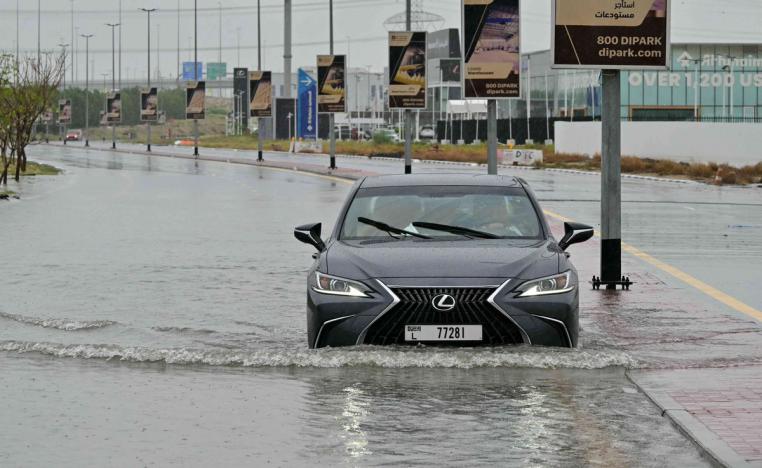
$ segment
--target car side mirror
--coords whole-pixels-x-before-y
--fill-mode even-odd
[[[564,223],[565,235],[558,244],[560,248],[565,251],[570,245],[584,242],[593,237],[594,231],[593,227],[579,223],[569,222]]]
[[[304,243],[314,246],[319,252],[323,252],[326,247],[324,243],[321,238],[322,223],[314,223],[296,227],[294,231],[294,235],[296,239]]]

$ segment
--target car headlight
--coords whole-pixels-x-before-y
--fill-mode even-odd
[[[371,289],[362,283],[317,272],[315,272],[315,286],[313,286],[313,291],[324,294],[353,297],[370,297],[367,293]]]
[[[521,293],[516,297],[531,297],[565,293],[573,290],[575,286],[572,281],[571,270],[561,274],[529,281],[524,283],[516,289]]]

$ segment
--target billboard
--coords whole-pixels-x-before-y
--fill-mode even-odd
[[[106,109],[105,115],[106,123],[120,123],[121,121],[122,102],[121,101],[121,93],[116,92],[107,96]]]
[[[182,73],[182,79],[185,81],[195,81],[201,79],[203,76],[203,62],[196,62],[196,70],[194,75],[194,62],[183,62]]]
[[[555,68],[634,69],[668,69],[670,53],[669,20],[669,0],[632,0],[628,1],[606,0],[552,0],[553,20],[552,57]]]
[[[207,74],[206,79],[210,81],[217,80],[225,79],[227,75],[227,63],[216,63],[212,62],[207,64]]]
[[[461,58],[460,47],[460,39],[459,30],[455,28],[450,28],[431,32],[428,35],[427,42],[427,55],[429,59]]]
[[[317,81],[304,70],[300,68],[298,71],[298,94],[297,117],[297,137],[312,140],[316,140],[318,136],[317,105]]]
[[[444,59],[440,61],[440,67],[442,75],[442,82],[454,82],[461,83],[461,61],[456,59]]]
[[[426,32],[389,32],[389,108],[408,109],[426,109],[426,63],[427,37]]]
[[[42,121],[46,123],[46,124],[52,122],[53,120],[53,112],[50,110],[46,110],[42,115]]]
[[[201,120],[205,119],[205,81],[189,82],[186,87],[186,119],[197,120]]]
[[[317,59],[318,79],[318,112],[333,113],[339,113],[346,112],[346,89],[345,85],[346,69],[346,56],[342,55],[318,55]]]
[[[234,99],[234,115],[241,117],[241,124],[243,128],[248,129],[249,108],[248,104],[249,88],[249,73],[247,68],[234,68],[233,75],[233,79],[234,97],[241,97]]]
[[[141,98],[140,116],[140,120],[146,122],[155,122],[159,120],[158,101],[158,91],[156,87],[153,87],[149,89],[143,89],[140,94]]]
[[[520,85],[520,31],[519,0],[463,0],[464,62],[464,75],[463,86],[465,98],[518,98],[521,94]]]
[[[70,99],[63,99],[59,101],[58,122],[61,124],[67,124],[71,122],[72,116],[72,105]]]
[[[249,94],[250,100],[249,105],[251,117],[272,117],[272,73],[269,71],[253,71],[249,73]]]

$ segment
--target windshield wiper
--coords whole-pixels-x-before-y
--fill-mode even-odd
[[[454,226],[425,222],[413,222],[412,224],[414,227],[432,230],[447,232],[458,235],[462,235],[468,237],[473,237],[487,239],[500,239],[500,236],[486,232],[480,231],[458,226]]]
[[[369,225],[375,228],[388,233],[391,235],[395,234],[400,235],[406,235],[418,238],[425,239],[432,239],[428,236],[397,228],[382,222],[377,221],[362,217],[358,217],[358,222]]]

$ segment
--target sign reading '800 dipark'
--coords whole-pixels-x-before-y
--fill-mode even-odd
[[[554,66],[558,68],[641,69],[664,69],[668,67],[670,54],[669,15],[668,0],[553,0],[553,48]]]

